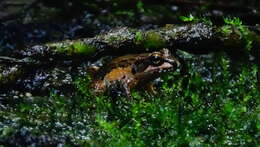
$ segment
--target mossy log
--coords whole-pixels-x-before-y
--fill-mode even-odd
[[[194,24],[189,24],[180,26],[170,25],[161,28],[150,30],[141,30],[123,27],[113,29],[106,33],[98,35],[92,38],[86,38],[74,40],[69,40],[53,43],[49,43],[42,45],[37,45],[26,49],[19,53],[25,56],[38,57],[36,58],[51,56],[57,57],[59,55],[63,55],[69,57],[77,56],[92,57],[97,57],[94,55],[106,54],[110,55],[131,53],[137,53],[158,50],[162,48],[168,48],[174,51],[178,49],[193,53],[199,54],[228,49],[229,51],[232,49],[237,52],[237,50],[247,50],[248,46],[254,50],[259,47],[260,41],[260,35],[246,28],[243,30],[237,27],[231,25],[227,25],[220,27],[204,24],[206,23],[196,23]]]
[[[147,52],[161,49],[162,48],[169,48],[174,52],[178,49],[197,54],[207,53],[217,51],[225,51],[232,54],[236,57],[240,59],[246,54],[251,53],[258,58],[260,57],[260,35],[255,32],[245,28],[242,29],[238,27],[230,25],[219,27],[208,25],[204,23],[197,23],[193,24],[189,24],[181,26],[167,25],[165,27],[151,30],[141,30],[124,27],[113,29],[107,33],[98,35],[92,38],[86,38],[74,40],[70,40],[54,43],[49,43],[42,45],[37,45],[18,52],[21,59],[15,60],[17,54],[9,55],[12,56],[16,56],[15,58],[0,58],[4,62],[0,62],[0,65],[9,61],[14,64],[19,63],[22,68],[14,68],[18,70],[3,70],[0,74],[0,84],[3,85],[15,80],[17,76],[21,76],[21,69],[23,69],[24,63],[30,66],[40,65],[44,64],[47,65],[54,62],[58,62],[58,60],[67,60],[65,59],[79,60],[87,58],[90,59],[96,58],[101,55],[118,55],[130,53],[136,53]],[[82,58],[74,58],[76,57],[84,57]]]

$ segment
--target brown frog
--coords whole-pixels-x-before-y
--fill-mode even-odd
[[[155,92],[151,82],[166,72],[173,71],[181,65],[178,59],[170,54],[170,51],[167,49],[162,49],[162,50],[150,53],[136,54],[127,55],[116,58],[106,65],[97,70],[92,84],[90,85],[93,90],[94,94],[103,93],[107,91],[112,92],[121,92],[126,96],[131,99],[131,89],[135,87],[145,87],[152,92]]]

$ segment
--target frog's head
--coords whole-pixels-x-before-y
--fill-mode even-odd
[[[163,73],[176,70],[179,66],[180,68],[180,63],[178,59],[171,55],[170,51],[167,49],[162,49],[162,50],[154,52],[147,54],[142,59],[138,60],[133,64],[132,69],[132,73],[135,75],[140,77],[141,78],[148,76],[154,76],[158,77],[159,76]]]

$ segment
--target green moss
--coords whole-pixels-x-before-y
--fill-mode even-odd
[[[217,146],[227,146],[231,145],[238,146],[256,146],[258,142],[259,123],[258,114],[259,97],[260,93],[257,75],[259,71],[259,67],[253,64],[249,66],[241,67],[241,71],[233,73],[231,67],[232,62],[226,56],[222,55],[213,61],[211,59],[207,61],[208,57],[189,55],[193,56],[186,61],[189,69],[189,76],[184,76],[178,71],[169,73],[160,78],[163,78],[162,86],[158,87],[158,94],[153,96],[139,90],[133,93],[133,101],[128,101],[125,97],[93,96],[88,87],[92,81],[89,76],[78,77],[75,81],[75,89],[74,93],[68,96],[60,95],[53,90],[49,96],[40,98],[20,98],[14,105],[12,99],[7,102],[6,108],[0,111],[1,120],[0,139],[10,136],[13,132],[17,132],[16,126],[20,126],[29,128],[39,136],[43,134],[50,134],[54,136],[65,136],[69,141],[65,143],[69,146],[71,142],[80,146],[183,146],[187,145],[194,146],[209,146],[213,144]]]
[[[160,34],[153,31],[150,31],[145,34],[145,38],[143,44],[144,48],[152,49],[161,48],[165,47],[166,45],[165,41],[161,35]]]
[[[46,45],[48,46],[54,50],[59,53],[62,53],[68,55],[76,55],[74,54],[81,55],[90,55],[90,54],[95,52],[96,48],[93,46],[85,44],[83,41],[77,41],[73,42],[69,40],[65,41],[57,43],[51,43]]]
[[[77,54],[81,54],[90,55],[90,54],[95,52],[96,50],[97,49],[93,46],[88,45],[83,43],[84,42],[76,41],[78,42],[74,42],[72,46],[73,46],[74,50],[74,53]]]
[[[61,53],[65,53],[65,54],[69,52],[70,51],[71,51],[69,43],[69,41],[62,41],[64,42],[52,43],[46,44],[46,45],[56,52]]]
[[[188,16],[180,16],[179,18],[184,22],[194,22],[199,23],[197,22],[202,22],[208,25],[212,25],[213,24],[211,20],[208,18],[204,17],[200,17],[194,16],[191,14]]]
[[[242,21],[237,17],[232,18],[228,17],[226,17],[225,19],[224,17],[224,22],[227,24],[235,26],[239,26],[238,27],[242,25]]]
[[[130,18],[128,19],[133,19],[134,15],[135,15],[134,12],[133,12],[129,10],[130,11],[126,11],[120,10],[122,11],[117,11],[116,10],[115,15],[120,15],[125,16]]]
[[[222,26],[220,29],[220,30],[224,36],[228,37],[232,32],[231,26],[225,25],[226,26]]]
[[[107,39],[108,41],[108,43],[112,45],[115,44],[119,41],[120,41],[120,37],[118,36],[111,36]]]
[[[134,41],[136,45],[140,45],[143,41],[143,36],[141,31],[137,31],[135,34],[135,40]]]
[[[15,129],[11,127],[7,126],[0,129],[1,134],[0,132],[0,138],[6,138],[11,136],[13,132],[14,134],[15,130]]]
[[[191,22],[197,20],[196,16],[195,18],[191,13],[189,16],[181,16],[179,17],[182,21],[187,22]]]
[[[145,11],[144,7],[144,3],[140,0],[138,0],[137,4],[136,2],[136,7],[139,12],[140,13],[144,13]]]
[[[251,50],[252,46],[252,35],[248,29],[248,28],[245,27],[240,19],[236,17],[232,18],[228,17],[223,19],[225,20],[224,21],[227,25],[221,28],[223,33],[225,34],[223,35],[230,35],[230,31],[234,32],[232,33],[237,33],[237,35],[239,35],[244,44],[244,47],[247,52],[249,52]],[[232,29],[231,26],[237,29],[238,30],[237,32]],[[230,30],[231,29],[233,30]]]

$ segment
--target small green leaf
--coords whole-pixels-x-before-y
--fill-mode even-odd
[[[180,16],[180,19],[185,22],[191,22],[195,20],[195,18],[191,13],[190,15],[186,17],[187,16]]]

